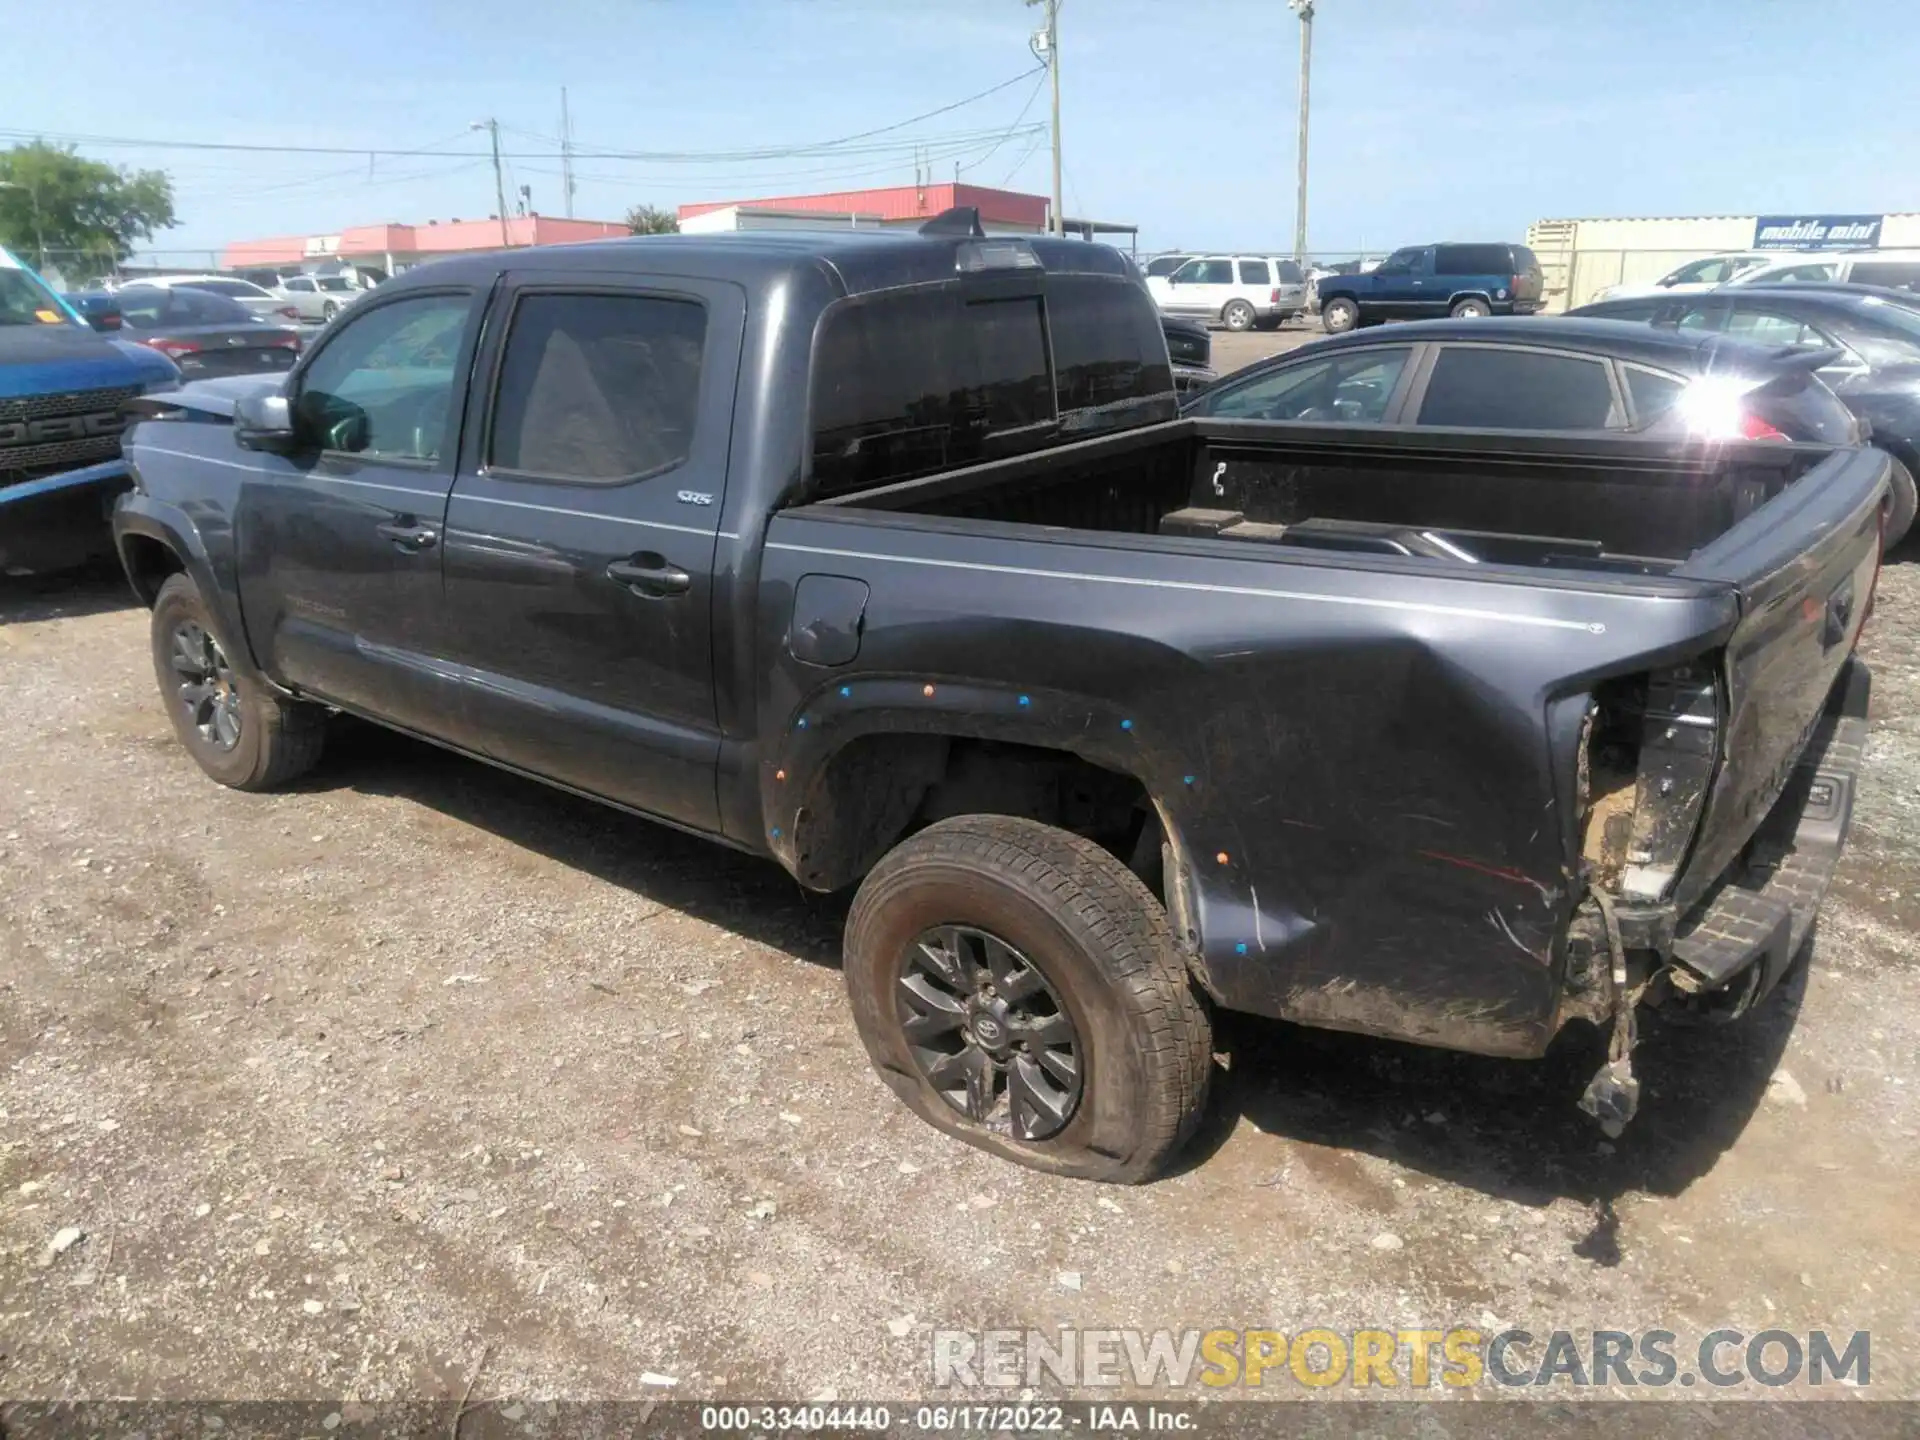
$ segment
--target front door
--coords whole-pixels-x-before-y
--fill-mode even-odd
[[[286,454],[248,453],[237,522],[242,609],[250,641],[268,674],[285,686],[411,729],[449,737],[458,699],[434,666],[444,619],[440,540],[483,289],[466,286],[398,294],[370,303],[323,338],[289,383],[298,448]]]
[[[1385,318],[1420,318],[1436,313],[1432,308],[1434,280],[1426,247],[1409,247],[1390,255],[1376,273],[1381,304],[1378,313]],[[1445,313],[1443,302],[1438,313]]]
[[[719,745],[712,670],[712,570],[726,475],[746,300],[737,286],[679,279],[526,272],[509,278],[504,329],[493,339],[475,407],[488,417],[463,459],[447,513],[446,566],[455,662],[485,751],[503,762],[681,824],[707,831],[719,829],[715,786]]]
[[[1217,319],[1222,309],[1234,293],[1233,261],[1223,258],[1203,258],[1189,261],[1170,277],[1168,297],[1163,307],[1170,313],[1202,320]]]

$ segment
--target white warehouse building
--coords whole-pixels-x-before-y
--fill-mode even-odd
[[[1649,284],[1684,262],[1723,253],[1759,249],[1783,252],[1885,248],[1920,248],[1920,212],[1873,215],[1751,215],[1561,219],[1541,220],[1528,228],[1527,243],[1539,259],[1544,276],[1546,308],[1555,312],[1594,301],[1606,287],[1619,283]]]

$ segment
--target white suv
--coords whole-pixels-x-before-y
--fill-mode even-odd
[[[1777,255],[1776,262],[1744,271],[1726,282],[1733,285],[1833,282],[1903,289],[1920,289],[1920,249],[1883,249],[1828,253],[1822,256],[1808,253]]]
[[[1686,262],[1651,282],[1623,282],[1606,287],[1594,297],[1596,301],[1673,294],[1702,292],[1731,281],[1745,272],[1793,257],[1779,252],[1748,251],[1727,253]]]
[[[1275,326],[1299,314],[1306,304],[1306,276],[1293,260],[1279,257],[1227,255],[1192,258],[1167,277],[1148,276],[1148,289],[1163,312],[1208,322],[1216,321],[1232,332]]]

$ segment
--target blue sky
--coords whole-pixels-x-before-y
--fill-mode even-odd
[[[473,119],[498,117],[514,175],[545,214],[563,210],[552,142],[565,83],[581,149],[704,152],[807,144],[888,125],[1021,74],[1039,12],[1008,0],[330,0],[291,24],[275,8],[237,1],[201,4],[184,20],[139,26],[137,75],[94,85],[72,65],[12,66],[0,105],[0,144],[20,134],[433,149],[433,157],[278,156],[81,144],[86,154],[173,173],[181,222],[153,247],[174,256],[262,235],[328,232],[349,224],[487,215],[494,183]],[[1911,0],[1319,0],[1314,56],[1309,243],[1323,254],[1438,238],[1516,238],[1545,216],[1888,211],[1920,208],[1912,146],[1920,121]],[[1292,245],[1298,26],[1279,0],[1066,0],[1061,14],[1067,210],[1141,225],[1143,247]],[[965,145],[966,179],[1044,193],[1050,185],[1044,136],[1006,138],[1035,87],[1029,81],[875,142],[889,150],[733,163],[581,159],[576,214],[616,219],[629,207],[911,181],[916,141],[938,154],[936,178],[952,178],[951,151]],[[1046,118],[1043,92],[1025,122]]]

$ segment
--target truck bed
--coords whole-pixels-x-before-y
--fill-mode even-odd
[[[1496,435],[1470,431],[1355,429],[1193,419],[1137,430],[1048,453],[933,475],[825,502],[842,507],[1082,530],[1236,542],[1283,553],[1306,551],[1421,559],[1450,565],[1485,564],[1651,575],[1671,573],[1830,457],[1826,447],[1752,444],[1689,448],[1625,437]]]

